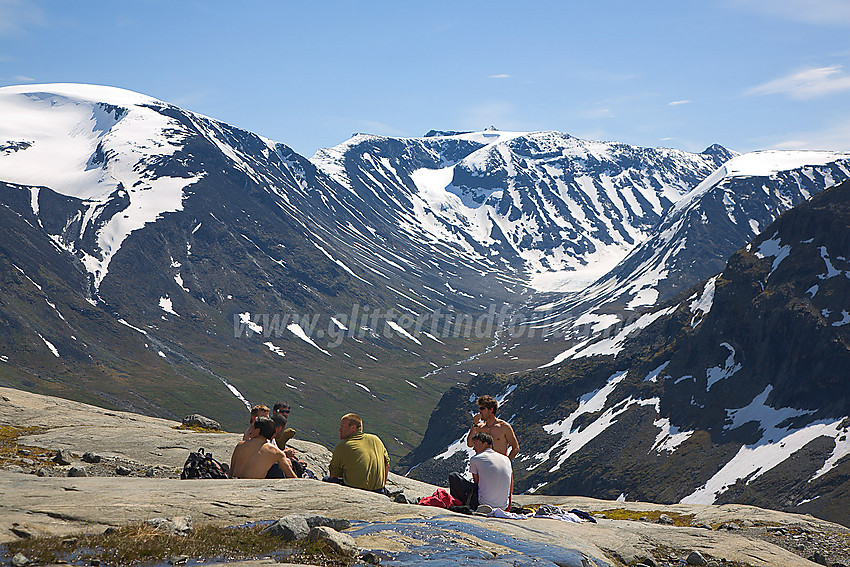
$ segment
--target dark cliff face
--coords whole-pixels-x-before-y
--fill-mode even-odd
[[[556,494],[579,494],[604,498],[648,499],[652,501],[737,502],[814,514],[848,524],[850,463],[847,442],[850,412],[850,182],[819,194],[782,215],[749,245],[733,254],[722,273],[652,311],[661,315],[644,329],[625,340],[616,354],[571,359],[552,367],[517,375],[481,375],[445,394],[431,420],[423,444],[404,459],[398,470],[436,483],[449,465],[462,465],[465,459],[457,452],[453,462],[428,460],[462,436],[468,423],[471,397],[487,393],[505,397],[499,414],[513,424],[521,444],[521,454],[514,462],[517,490]]]

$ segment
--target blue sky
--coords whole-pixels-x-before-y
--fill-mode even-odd
[[[780,148],[850,150],[850,0],[726,0],[633,2],[629,0],[584,2],[556,1],[323,1],[257,0],[239,3],[210,0],[136,0],[129,2],[46,0],[0,0],[0,85],[70,82],[110,85],[141,92],[280,141],[309,158],[318,148],[336,145],[358,132],[407,137],[421,136],[430,129],[479,130],[493,125],[502,130],[558,130],[583,138],[700,151],[714,142],[739,151]]]

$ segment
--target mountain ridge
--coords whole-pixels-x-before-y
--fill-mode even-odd
[[[514,463],[517,489],[538,493],[576,493],[594,497],[650,499],[666,502],[745,503],[812,513],[848,525],[845,499],[850,454],[847,380],[843,377],[850,361],[847,302],[850,292],[850,265],[841,253],[850,243],[850,182],[845,182],[784,213],[752,242],[734,254],[721,274],[650,310],[655,318],[636,333],[599,339],[611,348],[524,374],[481,375],[448,391],[437,406],[422,444],[402,461],[397,470],[418,478],[436,478],[463,465],[469,453],[463,441],[469,423],[470,401],[484,393],[499,394],[505,418],[514,424],[523,452]]]
[[[733,154],[717,145],[700,154],[581,140],[560,132],[507,133],[496,130],[408,139],[360,135],[310,161],[283,144],[143,95],[84,86],[40,85],[0,89],[0,209],[6,228],[0,244],[0,315],[9,331],[0,335],[0,383],[172,418],[203,406],[229,428],[244,427],[247,404],[285,399],[304,414],[301,433],[310,441],[332,442],[337,418],[355,407],[386,442],[395,460],[421,441],[431,410],[446,390],[496,366],[504,370],[535,368],[575,346],[538,333],[532,341],[511,336],[511,328],[544,328],[528,316],[544,302],[556,304],[555,315],[576,318],[569,310],[578,290],[553,299],[535,292],[565,282],[577,290],[617,264],[633,247],[651,237],[656,226],[680,200]],[[609,332],[594,320],[585,326],[615,338],[629,320]],[[698,281],[688,266],[681,267],[682,281]]]

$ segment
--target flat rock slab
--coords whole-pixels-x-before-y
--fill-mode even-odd
[[[439,533],[435,540],[450,541],[468,557],[484,558],[514,553],[562,553],[562,565],[628,565],[660,548],[674,550],[684,559],[694,549],[705,556],[748,564],[781,567],[803,567],[816,565],[769,542],[739,533],[629,521],[601,520],[596,524],[573,524],[550,519],[507,520],[455,514],[443,509],[396,503],[382,495],[307,479],[261,480],[186,480],[132,477],[43,477],[0,470],[0,543],[16,539],[12,527],[36,535],[66,535],[84,532],[98,533],[109,527],[161,517],[190,516],[195,524],[210,522],[227,525],[274,520],[295,513],[348,519],[356,523],[350,531],[360,547],[393,553],[430,547],[425,534]],[[78,456],[89,450],[107,457],[119,457],[147,466],[181,467],[189,451],[204,447],[225,462],[241,435],[202,433],[177,428],[177,422],[119,412],[0,387],[0,425],[43,426],[47,431],[19,439],[19,444],[52,449],[67,449]],[[649,503],[624,503],[574,497],[520,495],[514,499],[521,504],[549,504],[585,510],[630,509],[694,515],[695,521],[711,524],[749,520],[816,529],[831,524],[812,518],[743,506],[658,505]],[[312,442],[292,441],[315,469],[323,470],[330,458],[329,450]],[[432,494],[438,487],[392,475],[390,489],[403,489],[409,498]],[[246,567],[261,567],[271,559],[237,563]]]

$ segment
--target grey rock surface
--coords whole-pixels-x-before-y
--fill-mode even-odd
[[[221,430],[220,424],[216,421],[199,414],[192,414],[183,418],[182,423],[185,426],[191,426],[214,430]]]
[[[146,520],[145,523],[159,531],[168,535],[172,535],[187,536],[193,529],[193,523],[190,516],[176,516],[169,518],[154,518]]]
[[[286,516],[278,520],[273,524],[264,529],[263,533],[277,537],[287,542],[305,538],[309,533],[310,527],[303,516],[295,514]]]
[[[99,454],[92,452],[88,451],[84,453],[81,457],[84,462],[94,464],[101,462],[102,458]]]
[[[60,449],[56,453],[52,461],[59,465],[70,465],[72,461],[72,457],[70,451]]]
[[[341,531],[351,528],[351,523],[349,520],[341,518],[331,518],[324,516],[315,516],[306,516],[305,519],[310,529],[319,526],[329,527],[337,531]]]
[[[336,531],[332,528],[325,526],[316,526],[311,529],[308,535],[308,540],[326,545],[336,553],[350,557],[355,557],[359,551],[355,539],[350,535]]]
[[[360,522],[351,531],[366,525],[390,527],[356,536],[360,549],[391,552],[417,545],[416,538],[403,537],[395,528],[400,519],[408,532],[438,529],[475,552],[502,554],[507,549],[494,540],[528,542],[570,551],[590,565],[634,564],[663,550],[673,550],[680,561],[696,549],[707,559],[780,567],[811,567],[816,564],[744,529],[734,531],[664,525],[652,522],[600,519],[597,524],[577,524],[539,518],[517,521],[455,514],[443,509],[398,503],[383,495],[308,479],[254,480],[182,480],[170,478],[99,476],[72,478],[0,471],[0,543],[17,538],[10,528],[19,527],[37,536],[101,533],[108,527],[155,518],[191,517],[193,521],[232,525],[261,521],[275,521],[286,515],[318,516]],[[75,452],[96,451],[106,459],[115,456],[137,463],[135,468],[164,467],[179,471],[189,451],[204,447],[227,460],[241,434],[200,433],[180,428],[177,422],[119,412],[0,387],[0,425],[43,425],[48,431],[18,439],[20,446],[53,449],[62,447]],[[843,527],[809,517],[738,505],[715,506],[605,501],[579,497],[518,495],[513,500],[520,505],[548,504],[591,512],[616,509],[693,516],[693,525],[741,524],[744,520],[785,529],[788,534],[835,532]],[[392,475],[387,485],[391,491],[403,490],[410,498],[432,494],[438,487]],[[331,453],[320,445],[292,440],[315,470],[326,469]],[[499,538],[475,538],[470,533],[498,534]]]

